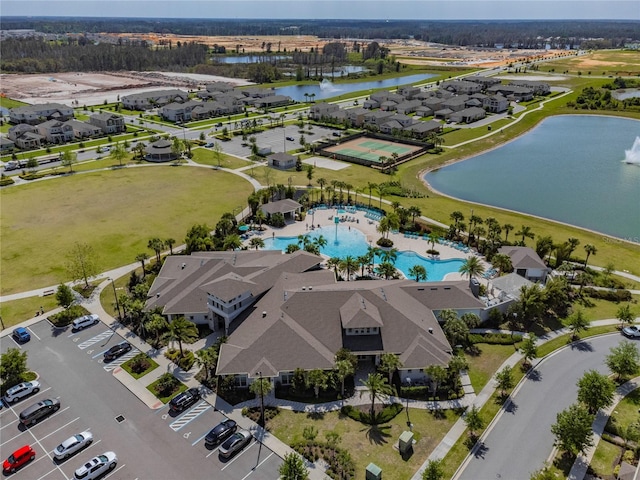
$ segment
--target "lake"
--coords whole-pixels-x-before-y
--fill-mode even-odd
[[[527,213],[563,222],[640,243],[640,163],[624,161],[638,156],[636,139],[640,134],[640,121],[615,117],[587,115],[566,115],[547,118],[531,131],[505,145],[488,152],[429,173],[424,177],[434,189],[457,198]]]
[[[315,94],[313,100],[317,101],[326,99],[349,93],[361,91],[366,95],[366,90],[385,88],[392,89],[402,85],[422,83],[431,78],[436,76],[432,74],[417,74],[376,81],[368,81],[349,83],[335,84],[327,80],[324,80],[315,85],[295,85],[275,88],[275,93],[281,95],[286,95],[297,101],[308,101],[304,94]]]

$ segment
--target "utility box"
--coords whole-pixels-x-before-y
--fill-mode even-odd
[[[381,480],[382,478],[382,472],[381,468],[376,465],[372,463],[371,463],[367,466],[366,471],[366,480]]]
[[[413,432],[408,431],[404,431],[399,438],[398,447],[400,454],[404,454],[408,452],[412,449],[414,435]]]

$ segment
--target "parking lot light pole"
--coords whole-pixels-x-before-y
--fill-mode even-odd
[[[260,416],[260,420],[259,425],[263,428],[265,427],[264,414],[264,401],[263,384],[263,380],[262,373],[261,372],[257,372],[259,376],[260,388],[261,411]]]
[[[120,321],[122,320],[119,303],[115,286],[114,281],[112,278],[107,279],[110,280],[112,285],[118,314],[118,321]]]

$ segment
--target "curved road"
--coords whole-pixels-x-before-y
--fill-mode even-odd
[[[623,338],[619,333],[591,338],[574,346],[565,348],[544,359],[535,369],[528,379],[521,383],[512,396],[512,404],[501,411],[483,437],[481,447],[467,458],[453,479],[484,480],[502,479],[506,480],[529,479],[531,473],[541,468],[552,453],[554,438],[549,427],[556,421],[556,414],[578,400],[576,382],[588,370],[594,369],[604,373],[609,373],[604,361],[611,347],[618,345]]]

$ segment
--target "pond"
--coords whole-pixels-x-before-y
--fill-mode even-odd
[[[518,211],[551,219],[640,243],[640,139],[640,121],[615,117],[588,115],[566,115],[547,118],[531,131],[509,143],[486,153],[429,173],[424,178],[434,189],[457,198]]]
[[[336,84],[326,79],[315,85],[297,85],[275,88],[275,93],[281,95],[286,95],[297,101],[308,101],[304,94],[313,95],[312,99],[316,101],[322,100],[350,93],[362,91],[366,95],[368,90],[384,88],[392,89],[402,85],[422,83],[437,75],[431,74],[416,74],[406,76],[374,81],[367,81],[348,83],[342,83]]]

